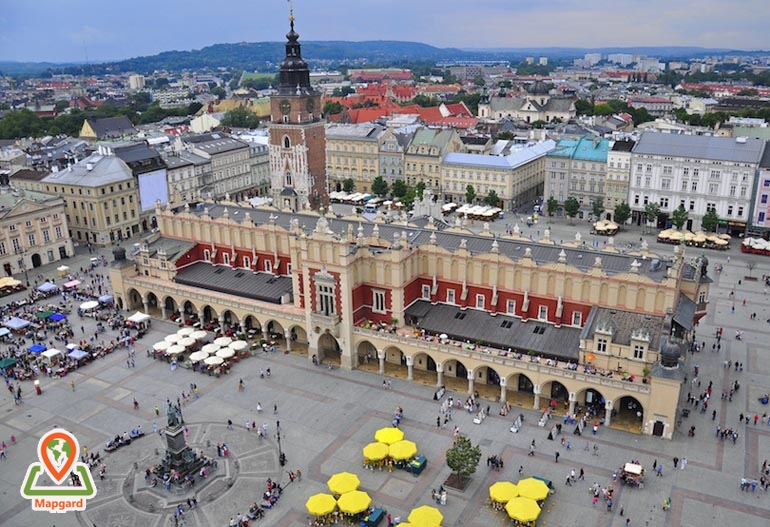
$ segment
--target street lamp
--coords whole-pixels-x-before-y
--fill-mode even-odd
[[[281,441],[281,436],[280,421],[276,422],[277,437],[277,441],[279,452],[279,463],[282,467],[286,465],[286,456],[282,450]]]

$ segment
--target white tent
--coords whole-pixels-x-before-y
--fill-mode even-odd
[[[147,321],[151,319],[150,315],[137,311],[136,313],[130,316],[127,320],[134,323],[141,323]]]

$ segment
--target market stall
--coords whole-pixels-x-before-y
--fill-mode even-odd
[[[631,487],[643,487],[645,476],[645,470],[641,465],[633,463],[626,463],[621,471],[620,478],[621,483]]]

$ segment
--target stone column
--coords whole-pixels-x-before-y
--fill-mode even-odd
[[[605,421],[604,425],[608,428],[611,424],[611,415],[613,407],[613,403],[610,399],[605,402]]]
[[[149,301],[147,297],[143,297],[142,299],[144,311],[145,314],[149,314]]]
[[[385,374],[385,358],[386,356],[384,350],[377,350],[377,356],[379,363],[379,368],[378,372],[381,376]]]
[[[474,372],[472,369],[471,371],[467,371],[468,387],[468,394],[471,395],[474,393]]]
[[[500,380],[500,400],[501,404],[505,404],[507,401],[507,378],[505,377],[501,377]]]
[[[167,311],[164,303],[161,307],[161,318],[164,320],[168,319],[167,318]]]
[[[436,365],[437,379],[437,387],[441,387],[443,384],[443,374],[444,370],[443,363],[437,363]]]
[[[408,371],[407,374],[407,380],[412,381],[413,379],[413,369],[414,371],[413,362],[413,357],[411,356],[406,356],[406,363]]]
[[[540,411],[539,403],[540,404],[541,385],[536,383],[533,387],[534,398],[533,409]]]
[[[204,321],[204,311],[201,307],[198,311],[198,319],[201,325],[201,328],[199,329],[203,329]]]
[[[290,352],[292,351],[292,347],[291,334],[290,330],[286,329],[285,331],[284,329],[284,336],[286,344],[286,349]]]
[[[180,320],[182,326],[186,325],[186,321],[184,309],[182,309],[184,308],[180,309]]]
[[[569,397],[568,395],[569,403],[569,414],[573,416],[575,412],[575,408],[577,400],[577,396],[576,392],[569,392]]]

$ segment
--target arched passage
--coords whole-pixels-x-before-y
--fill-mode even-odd
[[[594,419],[600,421],[604,418],[605,400],[604,396],[598,391],[592,388],[586,388],[576,393],[578,407],[576,407],[576,415],[585,414],[589,420]]]
[[[389,376],[404,378],[408,378],[408,369],[406,363],[406,355],[398,348],[394,346],[390,346],[384,349],[385,357],[385,374]]]
[[[158,297],[152,292],[148,292],[147,297],[148,313],[154,317],[160,318],[160,310]]]
[[[250,338],[252,338],[262,333],[261,325],[259,321],[254,315],[248,315],[243,319],[242,328],[245,332],[246,331]]]
[[[291,342],[291,349],[292,353],[296,353],[306,357],[308,356],[308,338],[307,333],[304,327],[300,325],[294,325],[289,328],[289,338]]]
[[[225,334],[233,333],[238,330],[240,325],[238,316],[234,312],[230,310],[226,310],[222,312],[221,320],[222,330]]]
[[[562,410],[566,413],[569,409],[569,391],[562,383],[554,380],[543,383],[541,391],[541,397],[546,399],[552,410]]]
[[[203,306],[203,320],[201,321],[203,324],[205,329],[209,331],[214,330],[218,325],[218,316],[216,310],[208,305]]]
[[[166,315],[170,320],[175,321],[179,320],[180,316],[175,299],[170,296],[166,296],[163,301],[163,305],[165,309]]]
[[[366,339],[358,344],[356,353],[357,357],[357,367],[369,371],[379,371],[377,351],[376,347]]]
[[[183,310],[186,324],[191,325],[198,322],[198,311],[196,306],[189,300],[184,302],[182,310]]]
[[[126,306],[128,310],[139,310],[144,312],[144,308],[142,296],[136,289],[131,288],[127,292],[127,296],[126,300],[127,304]]]
[[[417,382],[431,386],[435,386],[437,382],[437,366],[435,361],[431,356],[423,352],[413,355],[413,380]]]
[[[443,377],[445,386],[449,390],[457,391],[461,393],[467,393],[468,388],[467,369],[463,363],[454,359],[449,359],[444,364],[444,373]]]
[[[639,400],[632,396],[624,396],[614,401],[612,413],[611,427],[626,430],[635,433],[641,433],[644,421],[644,409]]]
[[[534,384],[528,376],[522,373],[518,373],[509,375],[506,386],[506,399],[509,404],[526,408],[531,408],[534,401]]]
[[[264,329],[265,333],[264,338],[273,341],[280,341],[284,339],[284,328],[278,321],[274,320],[270,320],[266,322]]]
[[[494,400],[498,399],[500,395],[500,376],[496,370],[488,366],[478,366],[474,372],[474,391],[477,391],[482,398]]]
[[[318,338],[318,351],[320,360],[328,364],[330,361],[335,367],[339,367],[341,363],[341,349],[338,342],[335,337],[326,331]]]

